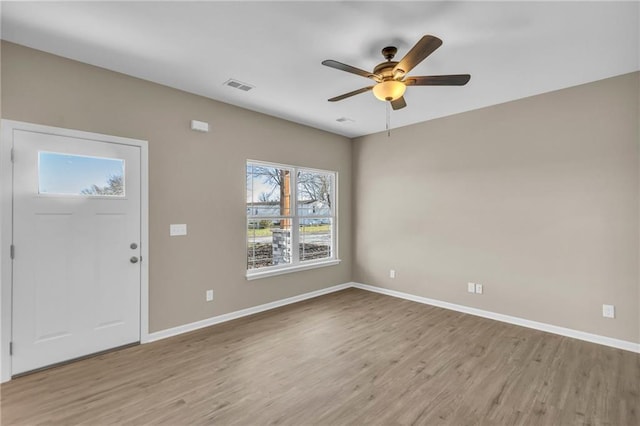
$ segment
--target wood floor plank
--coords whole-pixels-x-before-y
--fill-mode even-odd
[[[640,355],[632,353],[355,289],[335,293],[153,343],[119,350],[18,378],[0,386],[1,425],[82,424],[253,425],[257,424],[308,425],[376,424],[381,425],[565,425],[581,424],[640,425]]]

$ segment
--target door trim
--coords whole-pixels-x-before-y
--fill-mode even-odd
[[[140,148],[141,200],[140,208],[141,218],[141,236],[140,247],[142,259],[141,270],[140,343],[149,342],[149,282],[148,201],[148,142],[144,140],[133,139],[95,133],[3,119],[0,122],[0,323],[0,383],[11,380],[12,371],[10,349],[12,329],[12,262],[10,256],[10,247],[13,241],[13,168],[11,158],[11,152],[13,144],[13,131],[20,130],[93,140],[97,141],[135,146]]]

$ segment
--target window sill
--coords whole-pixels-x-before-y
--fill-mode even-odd
[[[339,259],[332,259],[328,260],[310,263],[304,263],[293,266],[284,267],[276,269],[265,270],[252,272],[247,272],[246,277],[247,280],[252,280],[270,277],[295,272],[312,269],[329,266],[333,266],[338,264],[342,261]]]

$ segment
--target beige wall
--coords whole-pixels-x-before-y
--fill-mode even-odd
[[[358,138],[351,144],[348,139],[133,78],[5,42],[2,46],[2,118],[149,140],[150,170],[150,331],[156,331],[352,280],[437,299],[640,343],[639,239],[640,221],[638,125],[639,73],[632,74],[394,130],[389,140],[384,133]],[[244,165],[247,158],[337,170],[340,174],[340,265],[254,281],[245,281],[244,228]],[[177,238],[167,236],[169,223],[188,223],[189,236]],[[213,130],[206,135],[189,130],[191,118],[209,122]],[[468,280],[485,284],[483,296],[465,293]],[[601,318],[602,303],[616,304],[616,320]],[[206,304],[203,292],[213,287],[216,301]],[[395,281],[387,277],[390,268],[398,270]]]
[[[354,281],[629,341],[640,342],[639,277],[639,168],[638,161],[639,73],[635,73],[394,130],[389,140],[385,133],[367,136],[354,140]],[[602,303],[616,305],[616,320],[601,318]],[[484,295],[466,293],[468,281],[484,284]],[[397,279],[389,279],[390,268],[397,269]]]
[[[156,331],[350,281],[351,277],[351,144],[349,139],[141,80],[9,43],[2,43],[2,118],[141,139],[149,140],[150,205],[150,331]],[[249,158],[339,171],[340,265],[252,281],[245,280],[245,162]],[[189,234],[185,237],[168,237],[170,223],[187,223]],[[209,122],[212,130],[206,134],[190,131],[191,119]],[[214,289],[214,303],[205,302],[205,289]]]

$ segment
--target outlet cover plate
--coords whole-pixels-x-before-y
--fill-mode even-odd
[[[615,306],[613,305],[609,305],[603,304],[602,309],[602,316],[606,318],[615,318]]]
[[[208,302],[213,300],[213,290],[207,290],[206,293],[206,301]]]
[[[478,294],[483,294],[483,285],[481,284],[477,284],[476,282],[475,287],[475,293]]]

